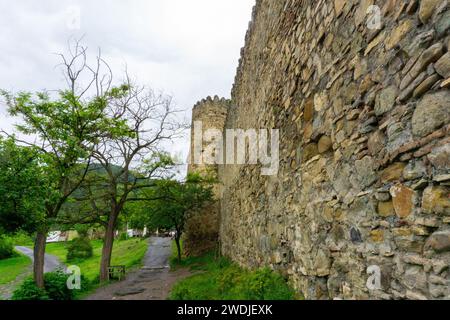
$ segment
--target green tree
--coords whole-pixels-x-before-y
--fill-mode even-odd
[[[179,181],[166,179],[155,182],[155,187],[146,191],[144,197],[136,200],[147,201],[147,205],[142,208],[141,215],[147,226],[154,229],[158,228],[171,229],[176,231],[175,240],[177,248],[178,260],[181,261],[181,246],[180,241],[184,231],[186,220],[192,215],[197,213],[214,199],[213,186],[215,179],[211,177],[202,176],[199,174],[188,174],[186,181]]]
[[[76,42],[68,57],[61,55],[64,73],[69,86],[69,90],[62,90],[54,97],[47,92],[32,94],[24,91],[15,95],[5,91],[1,92],[6,101],[11,116],[19,117],[22,121],[16,127],[19,132],[30,137],[19,142],[39,150],[40,156],[44,160],[49,181],[50,196],[45,199],[44,209],[40,216],[40,222],[36,227],[36,234],[34,250],[34,279],[38,287],[44,288],[44,259],[47,234],[51,225],[57,218],[63,206],[74,191],[78,189],[85,177],[88,171],[93,151],[100,140],[105,137],[114,138],[128,133],[126,122],[119,117],[107,117],[106,109],[127,94],[128,87],[124,85],[117,88],[112,87],[112,74],[107,66],[108,72],[105,77],[100,74],[101,67],[107,65],[101,57],[97,57],[97,65],[91,69],[86,63],[86,50]],[[91,75],[91,80],[87,85],[83,86],[80,80],[86,72]],[[3,131],[8,136],[12,135],[7,132]]]
[[[30,234],[34,232],[36,228],[44,219],[45,203],[45,199],[51,197],[50,181],[46,173],[47,169],[45,164],[39,156],[39,152],[35,148],[29,147],[19,146],[13,138],[4,139],[0,138],[0,216],[0,234],[8,234],[24,231]]]

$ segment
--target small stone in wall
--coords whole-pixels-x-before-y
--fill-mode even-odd
[[[336,16],[339,16],[341,14],[346,2],[346,0],[335,0],[334,2],[335,6]]]
[[[332,145],[332,142],[330,137],[326,136],[322,136],[319,141],[318,144],[318,152],[320,153],[324,153],[331,149]]]
[[[442,0],[421,0],[420,5],[419,13],[419,17],[422,23],[427,23],[429,19],[432,15],[436,6]]]
[[[355,161],[355,165],[356,171],[358,174],[357,180],[358,180],[360,185],[363,189],[368,187],[374,183],[377,179],[377,175],[376,173],[374,160],[371,156],[366,156],[361,159],[362,160],[357,160]]]
[[[313,143],[310,143],[304,148],[303,153],[303,161],[305,161],[305,162],[309,160],[318,154],[318,149],[317,144]]]
[[[326,92],[325,91],[323,92],[315,95],[314,98],[314,109],[319,112],[320,111],[324,109],[327,106],[328,102],[328,97]]]
[[[375,113],[378,117],[379,116],[391,110],[393,107],[395,103],[395,98],[396,100],[398,92],[397,87],[392,85],[384,89],[377,95],[375,105]]]
[[[385,183],[389,182],[398,181],[402,176],[406,165],[402,162],[398,162],[391,165],[382,171],[381,176],[381,182]]]
[[[414,90],[413,95],[414,98],[417,98],[421,96],[431,89],[434,84],[440,79],[440,76],[436,74],[433,74],[427,78]]]
[[[427,157],[435,169],[449,170],[447,169],[450,168],[450,145],[449,143],[445,144],[445,145],[437,147],[434,149],[432,151]]]
[[[357,229],[352,227],[350,230],[350,238],[353,243],[358,243],[362,242],[362,239],[360,231]]]
[[[313,119],[314,111],[314,100],[312,99],[308,99],[305,104],[304,109],[304,114],[303,116],[305,121],[308,122],[312,120]]]
[[[380,229],[375,229],[377,230],[372,230],[370,233],[370,237],[373,242],[377,242],[377,243],[385,241],[384,240],[384,231]]]
[[[440,19],[436,22],[435,27],[438,37],[442,37],[441,36],[450,29],[450,10],[448,10],[439,18]]]
[[[385,46],[386,50],[390,50],[391,49],[399,43],[412,28],[413,28],[414,24],[412,20],[404,20],[400,25],[391,32],[389,37],[387,38],[385,42]]]
[[[403,172],[403,176],[405,180],[412,180],[420,178],[426,175],[426,168],[421,161],[416,161],[418,162],[411,162],[404,168]]]
[[[392,201],[388,201],[386,202],[379,202],[378,205],[378,214],[383,217],[386,217],[395,215],[395,213]]]
[[[434,67],[437,73],[439,73],[442,77],[446,78],[450,77],[450,52],[448,52],[440,58],[435,64]]]
[[[450,122],[450,91],[445,90],[425,95],[423,98],[418,104],[414,112],[412,119],[412,131],[415,136],[423,137],[431,133],[443,125]]]
[[[368,147],[369,153],[373,156],[374,156],[378,155],[380,151],[384,148],[386,142],[386,138],[383,132],[379,130],[376,131],[370,135],[368,142]]]
[[[391,197],[392,195],[394,209],[398,217],[402,218],[406,218],[411,214],[414,207],[415,192],[411,189],[403,185],[399,184],[394,186],[390,189]]]
[[[435,251],[441,253],[439,252],[443,252],[450,251],[450,230],[445,230],[443,231],[439,231],[432,234],[428,239],[425,246],[427,248],[431,248]]]
[[[450,215],[450,189],[443,186],[430,186],[424,190],[422,200],[422,210],[426,213],[433,214],[431,213],[438,214],[443,214]]]

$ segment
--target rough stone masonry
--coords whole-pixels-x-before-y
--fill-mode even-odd
[[[254,9],[232,92],[232,100],[216,110],[227,115],[222,128],[280,128],[280,166],[277,176],[261,176],[259,165],[227,165],[216,167],[220,180],[220,211],[212,212],[220,223],[220,244],[222,253],[243,266],[250,268],[268,265],[286,275],[297,290],[310,299],[450,299],[450,51],[450,5],[448,0],[319,0],[258,0]],[[377,266],[381,273],[381,287],[374,289],[367,286],[370,266]],[[194,109],[194,118],[203,117],[202,108],[211,105],[203,101]],[[225,119],[213,114],[203,118]]]

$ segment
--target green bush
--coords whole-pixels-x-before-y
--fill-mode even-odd
[[[61,271],[55,271],[57,272],[46,273],[44,276],[45,286],[45,290],[50,300],[73,300],[73,290],[71,290],[67,287],[67,283],[68,275]]]
[[[72,261],[76,259],[85,259],[89,258],[93,256],[93,248],[91,243],[89,239],[87,238],[77,238],[73,240],[73,241],[69,243],[68,248],[67,257],[67,261]]]
[[[178,282],[171,291],[170,299],[175,300],[291,300],[295,298],[294,292],[283,277],[283,276],[267,268],[255,270],[246,270],[233,263],[227,259],[221,258],[216,258],[211,253],[204,256],[196,258],[189,258],[184,261],[184,265],[204,272],[192,276]]]
[[[124,233],[120,233],[119,237],[118,238],[119,241],[124,241],[129,239],[127,238],[129,238],[127,233],[125,231]]]
[[[38,288],[32,278],[27,279],[14,291],[12,299],[15,300],[73,300],[74,296],[74,290],[70,290],[67,286],[68,275],[61,271],[57,271],[55,272],[47,273],[44,275],[45,289]],[[82,283],[84,283],[83,278],[82,279]]]
[[[248,273],[244,278],[241,284],[236,287],[235,290],[243,294],[243,298],[247,300],[288,300],[293,298],[293,292],[284,279],[280,274],[274,272],[268,267]]]
[[[24,281],[14,292],[12,298],[12,300],[49,300],[49,298],[45,290],[37,287],[33,279],[29,278]]]
[[[31,236],[28,234],[22,231],[21,231],[12,236],[11,239],[14,244],[14,245],[23,246],[27,246],[32,247],[34,244],[34,242]]]
[[[11,239],[7,237],[3,236],[0,236],[0,260],[9,258],[15,255],[15,253],[13,243]]]

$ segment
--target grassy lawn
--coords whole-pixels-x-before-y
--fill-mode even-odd
[[[282,276],[266,268],[257,270],[246,270],[233,263],[227,259],[219,257],[212,252],[200,257],[190,258],[185,258],[181,263],[177,264],[175,259],[172,259],[172,268],[187,267],[200,272],[177,283],[172,290],[170,295],[170,299],[175,300],[290,300],[302,297],[296,297],[293,291]]]
[[[100,263],[102,247],[102,240],[95,240],[91,242],[93,247],[93,257],[83,260],[76,260],[68,262],[66,258],[67,252],[67,243],[55,243],[47,244],[46,253],[56,256],[64,263],[67,265],[75,265],[79,266],[83,275],[88,279],[92,281],[96,280],[99,275]],[[135,239],[128,240],[120,241],[116,240],[114,243],[112,257],[112,265],[124,265],[128,268],[140,265],[143,258],[147,250],[148,244],[147,240]]]
[[[3,285],[15,280],[20,274],[26,271],[28,266],[31,265],[31,259],[23,255],[19,254],[16,256],[11,258],[0,260],[0,285]]]

